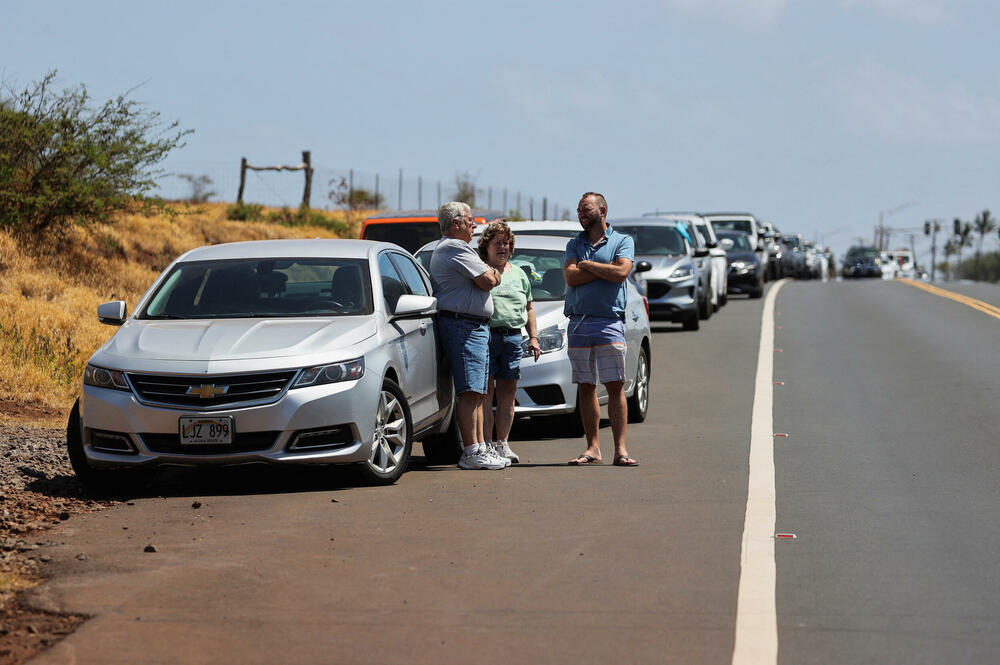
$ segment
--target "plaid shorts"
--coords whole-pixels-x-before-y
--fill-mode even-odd
[[[576,383],[597,384],[625,380],[625,367],[626,345],[624,334],[624,324],[619,318],[572,315],[570,319],[568,330],[568,354],[572,369],[572,381]]]

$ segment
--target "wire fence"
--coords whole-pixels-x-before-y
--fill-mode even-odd
[[[450,179],[407,175],[401,169],[393,173],[375,172],[314,166],[310,208],[330,210],[346,208],[349,201],[357,201],[358,192],[364,192],[367,205],[383,210],[412,210],[433,209],[448,201],[459,198],[459,189],[474,193],[474,206],[502,211],[506,216],[530,219],[570,219],[570,209],[549,197],[514,188],[479,184],[460,174]],[[173,172],[157,180],[156,195],[169,200],[236,201],[240,183],[239,161],[233,163],[205,162],[171,163]],[[297,208],[303,200],[304,179],[302,171],[259,171],[247,170],[244,188],[243,201],[278,207]]]

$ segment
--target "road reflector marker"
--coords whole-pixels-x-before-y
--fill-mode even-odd
[[[778,437],[789,437],[789,434],[785,433],[774,433],[773,436]]]
[[[795,539],[797,538],[796,534],[784,533],[780,533],[775,535],[775,538],[780,539]]]
[[[779,386],[783,386],[785,382],[781,381],[776,381],[775,380],[774,385]]]

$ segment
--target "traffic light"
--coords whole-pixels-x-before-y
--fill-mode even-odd
[[[957,235],[961,235],[961,220],[960,220],[956,218],[954,221],[954,234]]]
[[[925,221],[924,226],[924,232],[925,236],[930,235],[931,225],[930,221]]]

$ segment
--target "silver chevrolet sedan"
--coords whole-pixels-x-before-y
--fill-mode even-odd
[[[99,319],[120,329],[92,355],[85,369],[82,395],[72,410],[67,429],[68,454],[78,478],[95,491],[114,491],[132,470],[161,465],[200,465],[263,462],[278,464],[354,463],[370,483],[392,484],[407,468],[413,439],[445,433],[451,420],[453,393],[449,375],[440,365],[433,316],[437,307],[428,280],[411,255],[393,244],[367,241],[318,239],[241,242],[199,248],[182,255],[164,270],[128,317],[122,300],[98,306]]]
[[[579,436],[583,433],[576,385],[572,381],[567,345],[568,318],[563,313],[566,288],[562,270],[567,237],[516,235],[515,248],[511,263],[525,271],[531,284],[542,355],[536,363],[529,353],[527,335],[523,339],[525,352],[520,365],[521,377],[517,385],[515,416],[555,416],[561,419],[560,429],[570,436]],[[648,409],[651,362],[651,335],[646,301],[630,278],[626,281],[627,299],[625,318],[625,332],[627,345],[625,390],[628,400],[628,422],[643,422]],[[416,256],[423,266],[428,266],[436,241],[418,249]],[[598,388],[599,403],[607,404],[607,393],[601,384]]]

